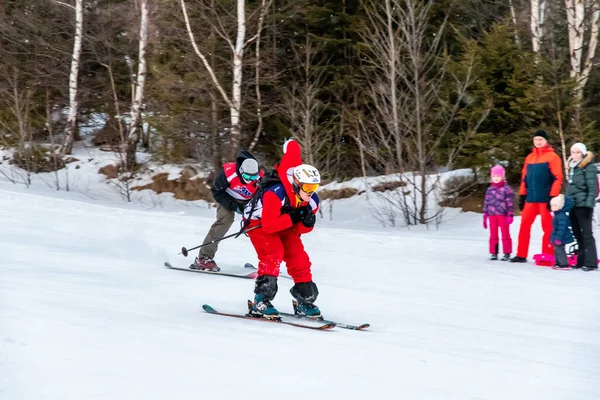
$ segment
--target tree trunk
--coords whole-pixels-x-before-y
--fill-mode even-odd
[[[540,60],[540,55],[541,45],[543,38],[543,30],[542,26],[545,20],[545,16],[546,0],[531,0],[531,20],[530,25],[532,40],[532,49],[536,56],[535,60],[537,64]],[[511,13],[514,10],[511,6]]]
[[[255,77],[257,109],[256,108],[257,116],[257,128],[253,139],[248,149],[252,151],[258,142],[263,129],[262,100],[260,88],[260,67],[261,63],[260,58],[260,53],[261,35],[264,23],[264,20],[268,11],[271,1],[267,5],[266,0],[261,0],[261,8],[257,31],[257,36],[255,46]]]
[[[242,75],[243,71],[242,66],[244,53],[246,29],[245,0],[237,0],[237,35],[236,42],[233,54],[233,70],[232,99],[230,109],[231,118],[230,151],[229,155],[230,159],[234,159],[239,148],[241,132],[241,123],[240,119],[241,113],[241,95]]]
[[[66,133],[62,148],[60,150],[60,154],[70,154],[72,151],[73,143],[76,135],[78,108],[78,76],[80,65],[80,59],[82,46],[83,24],[83,0],[76,0],[75,5],[75,33],[70,75],[69,78],[69,109],[67,118]]]
[[[586,46],[585,39],[586,17],[586,9],[584,0],[565,0],[568,28],[570,60],[570,76],[575,82],[575,96],[576,100],[574,114],[574,121],[578,130],[582,130],[581,115],[581,108],[583,100],[583,92],[589,78],[598,42],[600,7],[597,1],[594,1],[590,10],[589,22],[590,32],[585,61],[583,61],[583,51]]]
[[[520,47],[521,43],[520,42],[518,26],[518,21],[516,13],[513,2],[513,0],[509,0],[509,4],[511,16],[515,31],[515,43]]]
[[[140,28],[138,67],[134,97],[131,109],[131,119],[126,147],[126,170],[132,171],[136,163],[136,152],[137,144],[139,140],[141,131],[141,108],[144,96],[144,90],[147,67],[146,66],[146,50],[148,34],[149,13],[147,0],[140,0],[141,11]]]
[[[599,23],[600,13],[600,5],[598,1],[594,1],[591,11],[591,29],[589,41],[587,48],[587,53],[577,85],[577,92],[582,98],[583,94],[583,90],[587,83],[593,63],[593,59],[598,45]]]
[[[109,75],[109,79],[111,84],[111,88],[115,110],[116,118],[118,126],[121,142],[123,145],[125,142],[125,130],[123,126],[122,117],[119,103],[118,94],[116,89],[116,85],[114,80],[114,76],[111,65],[107,64],[100,64],[106,68]]]

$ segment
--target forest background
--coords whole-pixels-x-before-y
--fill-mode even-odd
[[[100,116],[103,126],[95,131],[91,143],[119,155],[118,175],[124,181],[145,169],[140,154],[155,162],[169,164],[188,163],[213,171],[234,158],[239,149],[250,149],[267,168],[281,156],[281,142],[293,136],[302,144],[305,162],[318,166],[326,181],[398,173],[402,184],[414,192],[410,218],[416,223],[428,223],[433,216],[426,205],[437,185],[435,180],[421,178],[460,168],[472,168],[474,183],[498,162],[506,166],[509,183],[517,184],[524,157],[531,151],[533,131],[545,128],[556,151],[566,160],[571,143],[582,140],[591,151],[600,150],[600,93],[600,69],[596,64],[600,9],[599,1],[577,0],[157,0],[5,0],[0,3],[0,146],[11,151],[10,163],[33,173],[63,169],[81,138],[81,126]]]

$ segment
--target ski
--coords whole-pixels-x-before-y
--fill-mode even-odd
[[[251,264],[247,263],[246,265],[250,265],[250,267],[245,267],[253,272],[230,273],[226,272],[217,272],[206,270],[193,269],[189,268],[176,267],[172,265],[168,262],[164,262],[164,266],[170,269],[185,271],[199,273],[223,276],[233,277],[249,279],[254,279],[257,277],[257,273]]]
[[[297,318],[298,319],[316,321],[327,323],[335,324],[335,326],[340,328],[352,330],[364,330],[370,327],[370,324],[367,323],[359,325],[354,325],[337,322],[323,319],[322,317],[314,319],[307,316],[301,315],[296,314],[297,305],[297,301],[293,300],[292,302],[294,313],[280,312],[280,315]]]
[[[256,271],[257,271],[257,269],[253,264],[249,263],[245,263],[243,268],[252,269]],[[293,278],[290,276],[285,274],[281,274],[280,273],[279,278],[283,278],[292,280]]]
[[[303,324],[287,321],[274,319],[270,319],[257,317],[253,317],[246,314],[223,313],[216,310],[211,306],[205,303],[202,307],[204,311],[211,314],[231,317],[250,320],[275,323],[287,325],[296,327],[309,329],[316,330],[328,330],[334,328],[336,325],[333,323],[327,323],[320,325],[316,326]]]

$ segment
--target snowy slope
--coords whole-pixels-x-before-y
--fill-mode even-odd
[[[191,260],[177,255],[180,247],[199,244],[212,221],[214,211],[202,206],[172,202],[159,209],[105,199],[99,201],[77,193],[56,192],[39,186],[28,189],[6,183],[0,183],[0,399],[259,399],[495,399],[600,399],[600,323],[598,274],[487,261],[487,234],[481,227],[480,215],[469,213],[454,215],[437,231],[383,229],[369,220],[362,195],[336,203],[334,213],[345,217],[319,220],[317,230],[303,238],[313,261],[314,278],[321,292],[317,303],[327,317],[350,323],[372,323],[369,332],[345,331],[315,332],[291,327],[225,318],[203,313],[203,302],[228,311],[244,311],[245,301],[252,296],[253,281],[172,271],[161,266],[166,259],[184,266]],[[247,237],[223,241],[217,260],[222,263],[257,262]],[[275,306],[289,310],[291,281],[282,278]],[[540,230],[535,228],[530,256],[540,248]],[[519,218],[511,228],[516,239]]]

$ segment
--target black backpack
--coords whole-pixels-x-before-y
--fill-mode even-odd
[[[242,227],[240,233],[244,231],[250,220],[256,208],[258,202],[266,190],[275,185],[283,183],[280,178],[276,169],[271,169],[273,170],[268,171],[264,176],[260,178],[257,184],[257,191],[253,195],[249,201],[250,207],[250,211],[246,219],[242,221]],[[287,198],[286,201],[287,204]]]

